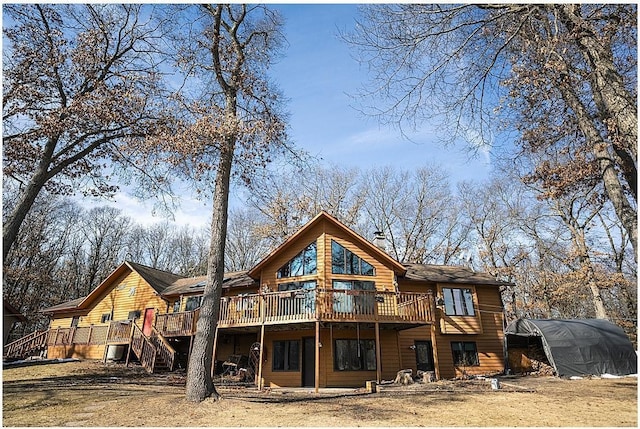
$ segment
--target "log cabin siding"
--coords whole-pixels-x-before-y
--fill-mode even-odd
[[[167,302],[163,300],[153,288],[136,272],[130,271],[117,278],[102,294],[97,297],[95,306],[90,310],[86,316],[81,318],[79,326],[87,326],[93,324],[101,324],[101,319],[103,314],[112,313],[112,320],[126,320],[130,312],[135,311],[140,311],[140,322],[144,316],[144,312],[146,308],[152,308],[156,309],[156,314],[166,313],[167,309]]]
[[[438,296],[443,297],[443,288],[460,289],[470,289],[472,293],[474,312],[474,316],[454,316],[445,314],[445,309],[442,307],[436,310],[439,321],[440,332],[444,334],[482,334],[483,327],[482,322],[482,316],[478,306],[479,301],[475,286],[471,285],[449,284],[443,284],[439,283],[437,287]]]
[[[351,241],[351,237],[340,228],[330,223],[325,223],[324,246],[324,251],[323,258],[326,262],[325,267],[327,283],[327,288],[332,288],[332,280],[351,280],[374,281],[376,290],[394,290],[395,274],[393,270],[381,260],[371,254],[366,252]],[[375,270],[375,276],[367,276],[344,274],[332,274],[332,266],[331,241],[333,240],[373,266]]]
[[[78,358],[79,359],[89,359],[94,360],[103,359],[106,345],[85,345],[71,344],[73,345],[59,346],[49,346],[47,350],[47,358],[50,359]]]
[[[504,354],[503,345],[504,341],[502,303],[499,288],[495,286],[476,285],[474,294],[476,301],[480,304],[477,309],[479,314],[482,314],[482,334],[436,334],[435,354],[437,352],[441,378],[453,378],[461,376],[465,372],[469,374],[487,374],[504,371]],[[480,365],[461,368],[456,368],[453,363],[453,355],[450,344],[457,341],[466,342],[475,342]]]

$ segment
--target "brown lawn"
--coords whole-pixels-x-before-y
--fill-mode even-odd
[[[501,378],[501,390],[492,391],[488,380],[458,381],[443,381],[406,387],[384,386],[376,394],[367,394],[361,390],[327,390],[317,394],[307,391],[278,389],[262,392],[244,388],[221,387],[222,400],[192,404],[184,400],[184,377],[180,374],[147,375],[139,366],[126,368],[121,365],[87,361],[3,369],[3,426],[265,426],[269,427],[424,426],[616,426],[638,427],[637,378],[566,380],[550,377],[515,377]]]

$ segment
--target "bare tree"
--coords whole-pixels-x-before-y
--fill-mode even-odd
[[[637,251],[637,104],[636,4],[535,5],[377,4],[362,7],[363,19],[353,34],[344,37],[355,47],[374,74],[370,85],[358,95],[372,104],[362,109],[384,121],[415,125],[426,119],[440,119],[448,131],[447,139],[465,138],[477,149],[515,136],[522,151],[542,154],[572,152],[575,163],[536,166],[535,174],[553,179],[544,183],[555,193],[595,178],[603,183],[606,194],[629,236],[633,248]],[[570,180],[554,181],[557,176]]]
[[[257,211],[249,209],[235,209],[230,211],[225,260],[226,268],[229,271],[233,271],[248,270],[258,263],[261,259],[267,255],[270,249],[269,242],[260,232],[264,230],[262,220]]]
[[[196,8],[171,8],[173,18],[182,12],[188,14],[191,27],[179,29],[184,36],[176,55],[177,62],[184,67],[187,80],[177,100],[183,103],[184,116],[177,133],[168,134],[148,141],[149,152],[163,151],[169,161],[202,191],[213,189],[213,196],[210,246],[207,265],[207,279],[188,368],[186,394],[188,400],[198,402],[208,397],[219,397],[211,378],[213,343],[218,318],[224,271],[230,182],[233,174],[250,182],[254,171],[265,166],[272,158],[285,150],[287,142],[286,129],[279,94],[270,83],[266,72],[279,48],[282,39],[279,30],[280,22],[277,14],[264,6],[219,4],[200,6]]]
[[[118,170],[115,163],[111,170],[104,167],[112,161],[127,167],[127,174],[140,173],[138,177],[147,180],[145,189],[156,189],[164,182],[153,176],[152,169],[137,169],[136,161],[145,161],[131,156],[123,157],[120,150],[128,141],[156,133],[168,121],[163,116],[161,89],[154,45],[162,36],[141,5],[73,5],[17,4],[2,6],[7,18],[4,22],[3,81],[3,174],[21,183],[19,199],[3,221],[3,255],[5,259],[17,236],[20,227],[40,192],[45,188],[50,192],[60,194],[73,194],[80,191],[90,195],[107,195],[116,190],[109,175]]]

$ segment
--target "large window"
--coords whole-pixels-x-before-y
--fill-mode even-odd
[[[374,314],[375,293],[366,291],[375,291],[375,283],[371,281],[357,281],[333,280],[333,311],[340,313]],[[339,291],[365,291],[360,293],[338,292]]]
[[[451,345],[453,357],[453,362],[455,366],[478,366],[479,362],[477,350],[475,342],[451,342]]]
[[[278,286],[278,291],[298,291],[289,298],[280,298],[284,304],[279,306],[281,312],[287,309],[295,309],[294,311],[302,310],[306,313],[312,313],[316,311],[316,280],[310,280],[305,282],[294,282],[280,283]],[[288,305],[283,301],[288,301],[288,300],[294,300],[293,305]]]
[[[277,278],[283,278],[299,276],[316,274],[317,270],[317,249],[316,242],[313,242],[304,249],[279,269],[277,273]]]
[[[375,341],[368,339],[335,339],[334,366],[335,370],[340,371],[376,370],[376,364]]]
[[[200,307],[202,299],[202,296],[191,296],[187,298],[185,306],[185,311],[192,311]]]
[[[444,301],[446,315],[465,316],[474,316],[475,314],[473,302],[473,294],[471,289],[461,288],[443,288],[442,290]]]
[[[331,246],[332,258],[332,274],[346,274],[372,276],[375,276],[375,270],[373,266],[338,243],[332,240]]]
[[[300,344],[298,340],[292,341],[273,341],[273,371],[299,371]]]

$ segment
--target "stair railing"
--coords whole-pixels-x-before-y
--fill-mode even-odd
[[[16,358],[26,357],[31,352],[42,348],[46,345],[48,330],[43,330],[41,331],[35,331],[25,336],[6,345],[3,350],[3,355],[12,358]]]
[[[156,348],[149,339],[135,323],[133,327],[131,343],[131,348],[138,358],[141,364],[149,373],[153,373],[154,370],[157,352]]]
[[[150,340],[156,348],[157,356],[161,357],[164,361],[169,371],[173,370],[175,362],[176,352],[175,350],[155,327],[153,325],[151,334],[149,338]]]

